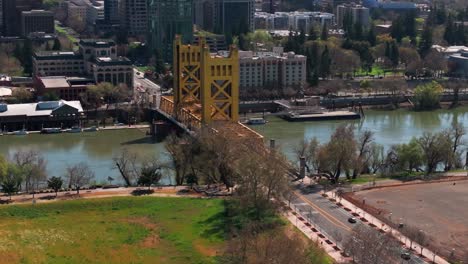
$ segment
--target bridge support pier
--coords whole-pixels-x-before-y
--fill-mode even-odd
[[[157,120],[152,123],[150,130],[150,133],[153,138],[154,139],[158,142],[162,142],[172,131],[171,125],[169,122],[161,120]]]

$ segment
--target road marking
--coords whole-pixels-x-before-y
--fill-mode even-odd
[[[347,226],[340,221],[336,218],[316,205],[300,194],[296,191],[293,192],[302,200],[321,213],[322,217],[323,216],[329,221],[336,226],[341,228],[347,231],[352,232],[352,229]]]

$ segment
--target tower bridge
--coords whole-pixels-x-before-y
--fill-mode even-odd
[[[178,35],[174,42],[174,56],[173,60],[174,78],[174,96],[162,96],[160,100],[160,106],[157,111],[167,119],[190,133],[195,133],[203,127],[210,127],[223,130],[231,139],[248,139],[263,144],[263,136],[239,122],[239,72],[238,49],[231,45],[228,56],[222,56],[211,54],[205,40],[201,39],[197,45],[184,45]]]

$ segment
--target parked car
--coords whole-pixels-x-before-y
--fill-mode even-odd
[[[401,258],[405,260],[410,260],[411,258],[411,256],[409,252],[404,252],[401,254]]]
[[[349,219],[348,217],[348,222],[350,223],[354,223],[352,224],[357,223],[357,219],[354,217],[350,217]]]

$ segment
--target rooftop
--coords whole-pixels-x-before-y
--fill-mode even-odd
[[[58,101],[53,101],[33,103],[23,104],[0,104],[0,117],[21,116],[26,116],[30,117],[37,116],[50,116],[55,111],[62,107],[66,106],[71,107],[79,113],[83,113],[83,109],[79,101],[69,101],[62,100]]]
[[[79,44],[83,46],[96,47],[110,47],[115,46],[115,44],[114,40],[110,39],[81,39],[79,43]]]
[[[82,55],[69,51],[38,51],[40,52],[36,52],[34,55],[35,58],[41,60],[60,59],[83,59]]]
[[[132,63],[128,58],[124,57],[111,58],[109,57],[99,57],[95,59],[97,65],[102,66],[121,65],[132,65]]]

